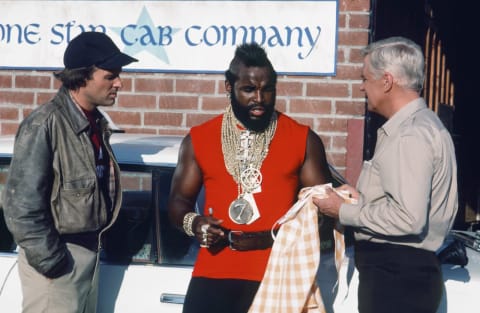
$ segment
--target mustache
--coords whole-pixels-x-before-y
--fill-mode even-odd
[[[268,106],[264,105],[265,104],[254,103],[253,104],[249,104],[246,108],[248,110],[256,109],[260,108],[264,110],[264,111],[268,111]]]

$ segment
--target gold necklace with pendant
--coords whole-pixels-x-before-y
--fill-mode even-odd
[[[269,126],[262,132],[254,132],[244,128],[242,124],[236,119],[230,105],[223,116],[221,136],[224,161],[227,170],[237,184],[238,188],[238,197],[231,204],[229,208],[229,216],[235,223],[242,224],[249,224],[260,217],[253,195],[255,193],[261,192],[262,174],[260,171],[261,166],[268,153],[270,143],[275,133],[277,125],[277,114],[273,113]]]

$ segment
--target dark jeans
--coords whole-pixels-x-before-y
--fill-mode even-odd
[[[355,263],[359,273],[358,304],[360,313],[435,313],[440,303],[444,286],[442,276],[441,268],[435,253],[428,251],[399,245],[370,243],[366,242],[357,242],[355,246]]]
[[[193,277],[190,282],[187,292],[183,309],[183,313],[247,313],[257,291],[260,283],[255,281],[228,279],[211,279],[199,277]]]

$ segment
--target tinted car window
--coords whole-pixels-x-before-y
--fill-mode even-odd
[[[123,194],[122,206],[116,223],[106,233],[102,261],[125,263],[131,262],[170,265],[193,265],[199,248],[195,241],[173,226],[168,219],[167,204],[174,167],[146,166],[135,166],[121,165],[122,173],[121,179]]]
[[[7,160],[0,160],[0,252],[4,252],[13,251],[16,246],[11,235],[6,226],[3,215],[2,203],[4,187],[5,185],[8,173],[8,164]]]

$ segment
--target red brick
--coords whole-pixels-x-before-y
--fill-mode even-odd
[[[307,83],[306,95],[312,97],[349,97],[349,87],[347,83],[337,83],[333,82],[331,83]]]
[[[225,84],[225,80],[223,77],[221,80],[217,81],[217,93],[220,95],[224,95],[226,98],[227,91],[226,93]]]
[[[54,97],[57,92],[55,91],[51,91],[53,92],[38,92],[36,95],[36,99],[35,103],[40,104],[38,105],[43,104],[49,101]]]
[[[155,109],[156,107],[156,96],[152,95],[136,95],[122,94],[120,93],[117,100],[117,105],[120,107],[134,108],[145,109]]]
[[[314,127],[315,119],[312,117],[301,117],[293,115],[288,115],[298,122],[304,125],[306,125],[310,127],[313,131]]]
[[[294,113],[327,114],[332,113],[332,104],[330,100],[321,100],[305,98],[299,99],[294,99],[290,101],[290,112]]]
[[[331,165],[335,167],[335,169],[340,170],[346,167],[346,155],[344,152],[340,152],[330,151],[329,153],[328,151],[328,156],[327,158],[329,161]]]
[[[279,81],[277,84],[277,89],[276,87],[277,92],[277,96],[301,96],[303,92],[303,83],[299,82],[283,81]]]
[[[201,109],[204,111],[223,111],[230,103],[229,99],[227,97],[217,96],[210,96],[212,97],[206,96],[202,96],[201,101]]]
[[[344,150],[346,149],[347,135],[342,135],[344,134],[340,135],[331,136],[332,140],[332,145],[331,147],[333,151],[339,151]]]
[[[219,114],[187,114],[186,117],[186,124],[188,128],[198,125],[218,115]]]
[[[344,13],[339,13],[338,22],[338,28],[345,28],[347,25],[346,21],[347,19],[347,15]]]
[[[366,106],[365,101],[343,101],[337,100],[335,103],[335,109],[336,107],[335,113],[339,115],[355,115],[362,116],[364,115]]]
[[[346,54],[345,49],[347,48],[343,47],[338,47],[337,50],[337,64],[346,62],[346,58],[345,56]],[[337,66],[338,68],[338,65]]]
[[[360,65],[348,65],[344,64],[346,65],[337,65],[336,78],[337,79],[351,79],[356,80],[360,79],[362,71],[362,66]]]
[[[18,129],[19,123],[7,122],[1,122],[0,125],[0,131],[2,135],[14,135]]]
[[[11,108],[7,107],[5,108],[1,108],[0,111],[0,119],[3,120],[9,120],[18,121],[19,119],[19,110],[16,108]]]
[[[119,127],[123,129],[122,125],[140,125],[141,123],[141,113],[139,112],[129,112],[121,111],[121,112],[109,110],[107,113],[115,124]]]
[[[333,132],[346,132],[347,130],[347,120],[345,119],[333,118],[317,118],[316,121],[316,126],[317,124],[315,131],[320,132],[326,132],[324,131]]]
[[[54,79],[53,84],[53,89],[56,90],[60,89],[61,85],[62,87],[62,82],[60,80],[56,79]]]
[[[352,185],[356,185],[361,169],[363,161],[363,149],[364,127],[364,119],[349,119],[347,123],[348,125],[348,134],[346,146],[347,150],[346,163],[346,178]]]
[[[1,92],[0,93],[0,103],[17,104],[26,104],[28,105],[33,103],[34,96],[34,92],[30,92],[8,91],[3,91]]]
[[[210,94],[214,93],[215,89],[215,81],[204,80],[182,79],[176,79],[176,92],[185,93],[206,94]]]
[[[146,78],[145,78],[136,78],[134,82],[135,86],[135,91],[138,92],[173,92],[173,80],[171,79]]]
[[[23,76],[16,76],[15,79],[15,84],[16,88],[32,88],[36,89],[39,88],[46,89],[50,88],[51,78],[50,76],[25,76],[21,75]]]
[[[157,112],[145,112],[144,117],[144,124],[147,126],[153,126],[151,125],[160,126],[181,126],[182,124],[183,118],[183,114],[179,113]]]
[[[339,3],[339,7],[340,11],[351,11],[368,12],[370,9],[370,0],[340,0]]]
[[[159,108],[161,109],[188,110],[198,110],[199,105],[198,104],[198,97],[188,96],[160,96],[159,104]]]
[[[365,99],[365,92],[361,91],[360,88],[360,82],[356,83],[353,83],[352,86],[352,98],[355,99]]]
[[[361,13],[363,14],[349,14],[349,28],[362,29],[368,29],[370,21],[370,16],[369,14],[365,14]]]
[[[39,106],[34,106],[32,105],[31,107],[22,109],[22,113],[24,118],[25,118],[37,107]]]
[[[11,88],[12,86],[12,76],[10,75],[0,75],[0,88]]]
[[[125,77],[122,75],[121,74],[122,87],[120,91],[121,92],[132,92],[133,90],[133,82],[131,78],[129,77]]]
[[[276,110],[282,112],[287,112],[287,101],[285,99],[279,98],[277,96],[275,107]]]
[[[349,61],[353,63],[363,64],[363,60],[364,58],[362,52],[362,48],[352,48],[354,47],[350,48]],[[363,66],[362,64],[361,66]]]
[[[338,40],[338,45],[343,46],[366,46],[368,43],[368,36],[369,34],[367,30],[359,30],[355,31],[339,31]]]

